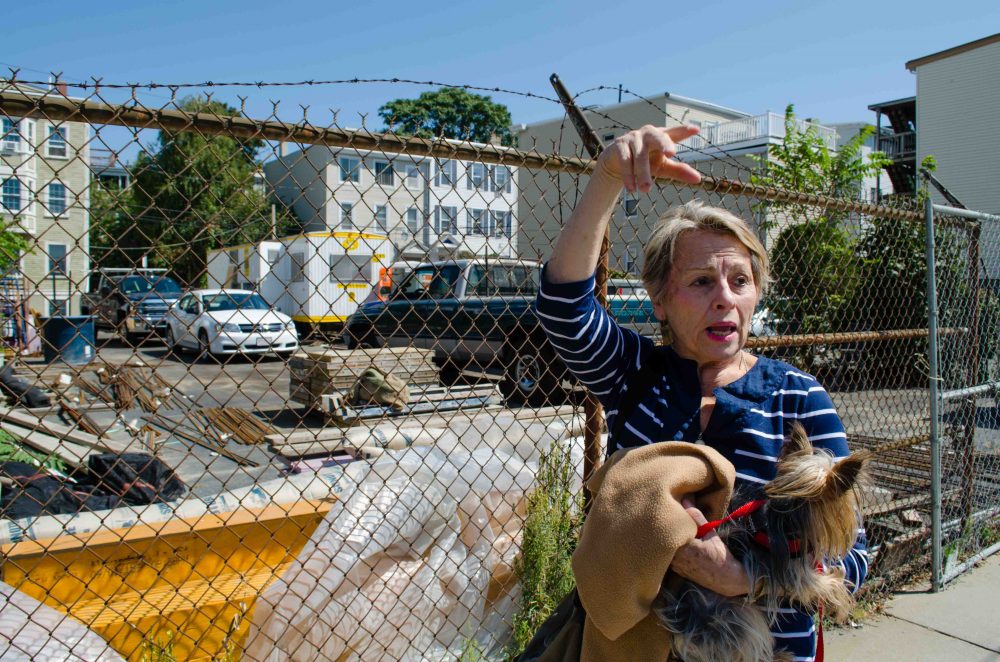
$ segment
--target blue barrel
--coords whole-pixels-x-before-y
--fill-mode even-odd
[[[41,330],[42,341],[45,363],[51,363],[58,360],[70,364],[85,364],[94,359],[96,355],[94,316],[55,316],[42,319]]]

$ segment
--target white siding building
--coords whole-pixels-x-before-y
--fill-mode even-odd
[[[301,220],[303,232],[358,231],[389,235],[401,259],[424,259],[448,253],[510,257],[517,255],[518,197],[514,184],[517,169],[458,160],[446,160],[411,155],[332,148],[316,144],[280,157],[263,165],[268,188]]]
[[[933,155],[937,162],[936,177],[968,208],[1000,215],[1000,133],[996,130],[1000,109],[1000,33],[988,37],[907,62],[906,67],[916,74],[916,93],[917,164],[927,155]],[[935,192],[935,202],[946,204],[945,200]]]
[[[45,316],[57,312],[79,314],[79,293],[88,290],[90,265],[89,228],[89,189],[91,181],[89,166],[90,127],[84,123],[52,121],[0,115],[0,221],[11,230],[23,234],[29,245],[17,268],[5,275],[0,292],[0,298],[9,300],[21,295],[18,290],[28,297],[30,307]],[[12,92],[40,95],[47,92],[24,85],[0,82],[0,87]]]

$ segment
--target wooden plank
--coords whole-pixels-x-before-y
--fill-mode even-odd
[[[8,422],[2,426],[3,430],[15,437],[23,444],[46,455],[58,457],[68,465],[74,467],[79,467],[87,465],[87,458],[96,452],[94,449],[86,447],[31,429],[22,427]]]
[[[76,444],[108,452],[120,453],[126,450],[128,443],[110,439],[106,437],[99,437],[59,423],[47,421],[26,413],[11,409],[0,408],[0,420],[29,429],[36,430],[63,440],[68,440]]]

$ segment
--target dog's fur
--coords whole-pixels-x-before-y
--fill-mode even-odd
[[[781,603],[815,613],[822,604],[823,613],[839,621],[849,615],[854,602],[839,568],[817,569],[825,559],[842,559],[853,545],[859,525],[859,486],[869,479],[866,470],[869,454],[858,451],[836,462],[827,452],[815,452],[801,424],[795,423],[781,451],[775,479],[763,487],[737,493],[731,501],[738,506],[753,499],[766,499],[766,504],[752,516],[730,520],[716,529],[730,550],[743,563],[752,586],[759,587],[752,600],[722,597],[693,583],[669,575],[653,608],[665,628],[673,633],[672,653],[686,662],[712,662],[725,659],[740,662],[769,662],[786,658],[775,654],[769,628]],[[752,539],[757,529],[769,536],[769,550]],[[792,554],[788,541],[798,541],[800,551]]]

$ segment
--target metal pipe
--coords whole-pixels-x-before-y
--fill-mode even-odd
[[[941,392],[938,397],[942,401],[977,396],[994,392],[1000,389],[1000,381],[993,381],[975,386]]]
[[[1000,551],[1000,541],[981,551],[960,564],[954,567],[945,575],[941,578],[942,584],[956,578],[980,561],[999,551]]]
[[[542,153],[536,150],[527,151],[490,144],[476,144],[456,140],[419,138],[388,133],[316,127],[308,124],[258,120],[237,116],[223,116],[174,110],[149,109],[139,105],[122,106],[50,96],[40,97],[18,91],[14,83],[0,83],[0,112],[6,116],[39,118],[57,121],[70,121],[172,131],[196,131],[202,135],[224,135],[230,137],[314,144],[395,153],[407,153],[449,159],[459,159],[573,174],[589,174],[595,165],[593,160]],[[703,175],[700,184],[688,184],[665,178],[656,179],[677,187],[700,189],[709,192],[755,198],[761,200],[809,205],[881,218],[919,221],[923,219],[920,212],[757,185]]]
[[[901,329],[880,331],[827,333],[819,334],[800,334],[749,338],[745,346],[749,349],[760,349],[765,348],[847,344],[861,342],[869,342],[888,341],[928,337],[929,329]],[[968,333],[968,328],[953,328],[938,329],[938,336],[954,334],[963,334]]]
[[[942,514],[941,491],[941,455],[938,420],[938,386],[939,382],[936,285],[935,275],[934,206],[928,194],[925,203],[926,253],[927,283],[929,387],[931,462],[931,486],[932,574],[931,591],[936,592],[942,588],[942,539],[941,518]]]
[[[986,213],[968,210],[950,206],[931,204],[932,210],[936,213],[951,216],[956,216],[969,219],[991,222],[1000,222],[1000,216]]]

